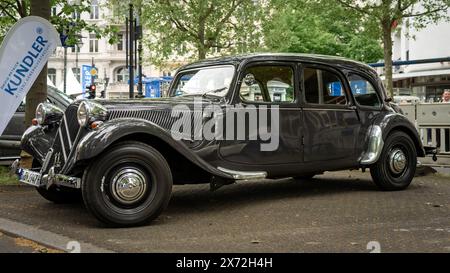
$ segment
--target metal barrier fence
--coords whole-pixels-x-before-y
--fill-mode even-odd
[[[400,105],[400,107],[404,112],[405,116],[415,124],[421,137],[423,144],[427,146],[434,146],[439,147],[438,161],[434,162],[428,158],[424,160],[424,165],[443,166],[450,167],[450,104],[439,104],[421,103],[419,104],[408,104]]]
[[[438,127],[422,126],[420,127],[419,128],[419,132],[421,136],[423,144],[423,145],[440,147],[439,152],[439,154],[445,154],[450,155],[450,145],[449,141],[450,139],[449,135],[450,131],[450,126],[446,127]]]

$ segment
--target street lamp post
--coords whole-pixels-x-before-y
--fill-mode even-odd
[[[130,60],[127,63],[129,71],[129,98],[134,98],[134,44],[135,34],[134,21],[133,6],[131,3],[129,6],[129,18],[127,18],[127,33],[130,37],[127,37],[127,53],[130,55],[126,57]]]
[[[136,41],[138,41],[138,49],[137,47],[138,53],[138,59],[137,63],[138,69],[138,97],[142,98],[143,96],[144,98],[143,92],[142,71],[142,53],[143,49],[142,44],[142,25],[140,21],[141,17],[141,6],[139,6],[138,9],[138,13],[136,17]]]
[[[63,83],[64,81],[63,86],[63,92],[66,93],[67,77],[67,46],[64,46],[64,72]]]
[[[76,45],[76,55],[75,64],[77,75],[77,79],[80,83],[81,81],[80,77],[81,75],[81,70],[78,65],[79,60],[78,57],[78,56],[80,49],[83,45],[82,37],[80,36],[78,41]]]

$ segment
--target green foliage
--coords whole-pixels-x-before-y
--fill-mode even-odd
[[[432,23],[435,23],[442,19],[449,19],[449,10],[450,0],[379,0],[375,1],[341,0],[335,0],[342,7],[344,7],[347,13],[357,13],[365,17],[375,23],[373,29],[378,31],[383,44],[386,81],[386,87],[391,96],[393,96],[392,63],[393,47],[392,34],[395,25],[401,24],[404,20],[408,20],[407,23],[417,29],[423,28]]]
[[[144,35],[146,44],[152,53],[152,62],[159,64],[169,61],[172,55],[184,56],[190,59],[202,59],[211,54],[215,50],[223,54],[235,53],[253,50],[260,42],[260,33],[258,29],[258,21],[261,16],[261,6],[254,0],[232,0],[228,1],[218,0],[188,0],[182,1],[152,0],[150,1],[142,1],[142,16],[141,20],[146,32],[151,35]]]
[[[403,19],[408,18],[414,18],[414,26],[417,28],[422,28],[431,23],[435,23],[440,20],[448,16],[448,9],[450,4],[450,0],[381,0],[375,1],[339,0],[334,0],[339,4],[347,9],[347,11],[352,11],[368,15],[374,20],[380,22],[384,21],[393,23],[395,21],[399,22]]]
[[[343,56],[367,62],[373,62],[379,60],[383,55],[382,47],[380,46],[379,33],[377,29],[373,27],[372,21],[357,12],[350,13],[340,6],[333,0],[307,0],[303,1],[295,0],[272,0],[270,6],[273,13],[265,21],[263,25],[266,46],[269,51],[309,53]]]
[[[18,181],[16,177],[10,174],[8,168],[4,166],[0,166],[0,185],[14,185],[18,184]]]
[[[115,42],[115,33],[119,30],[114,26],[110,26],[100,27],[94,24],[89,24],[73,14],[81,14],[85,12],[90,12],[91,4],[91,0],[85,0],[73,1],[77,4],[68,4],[68,0],[51,0],[51,7],[61,7],[61,10],[56,14],[51,16],[50,21],[60,33],[65,33],[69,36],[66,42],[69,45],[75,45],[81,37],[80,32],[85,31],[96,34],[98,38],[109,36],[111,44]],[[30,14],[30,0],[17,1],[13,0],[3,0],[0,4],[0,42],[2,41],[7,32],[17,20]]]

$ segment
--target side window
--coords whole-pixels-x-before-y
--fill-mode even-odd
[[[294,102],[294,71],[292,67],[280,65],[266,66],[253,66],[246,69],[240,90],[240,96],[241,100],[249,102],[283,103],[290,103]]]
[[[349,74],[349,83],[353,95],[358,104],[363,106],[378,107],[382,104],[381,103],[373,84],[361,76],[357,74]]]
[[[336,105],[346,105],[347,101],[343,85],[340,79],[336,74],[331,71],[313,68],[304,68],[304,89],[305,99],[307,103],[313,104]]]

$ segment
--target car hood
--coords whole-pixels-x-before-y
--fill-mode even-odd
[[[149,99],[132,99],[110,100],[94,100],[94,102],[98,103],[105,107],[108,110],[114,111],[115,110],[134,110],[138,109],[143,110],[162,110],[166,109],[169,110],[178,105],[185,105],[191,108],[195,105],[201,104],[204,106],[211,104],[222,104],[224,101],[219,98],[212,97],[192,96],[182,96],[178,97],[155,98]]]

